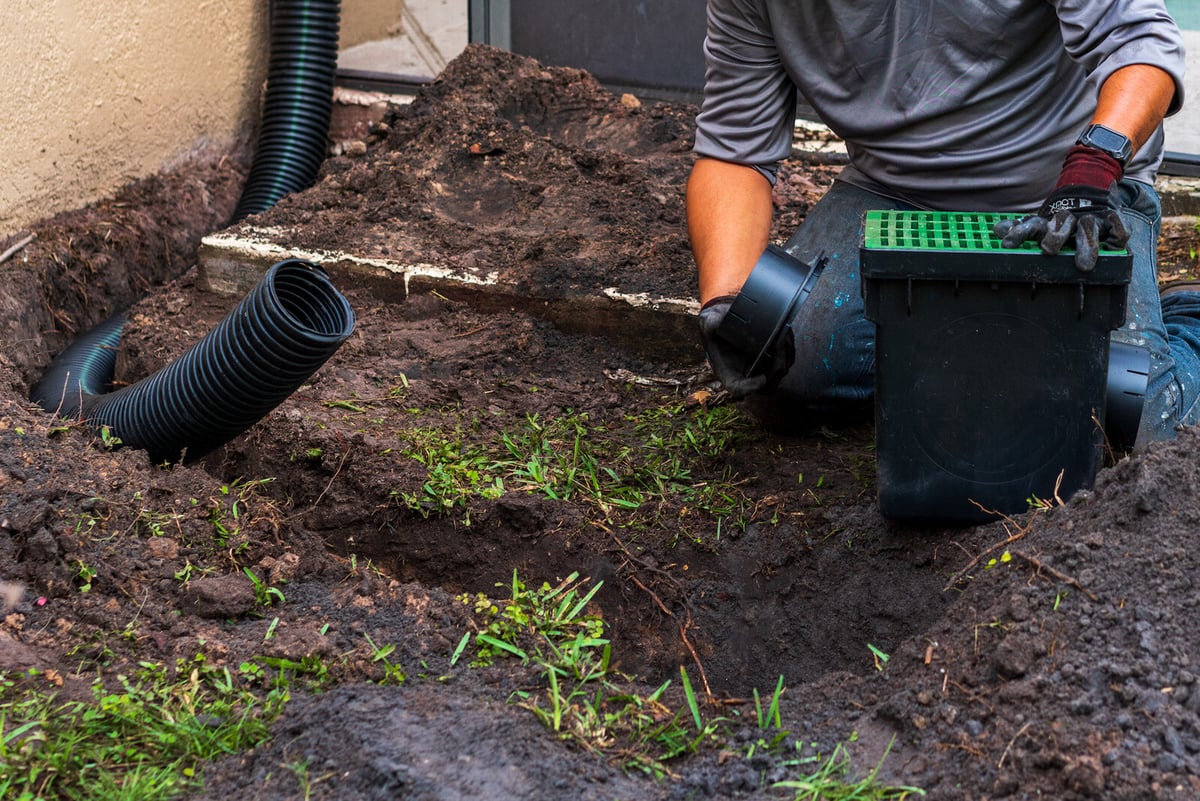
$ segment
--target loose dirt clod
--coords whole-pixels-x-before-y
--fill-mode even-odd
[[[231,214],[245,161],[213,157],[131,186],[111,201],[44,221],[1,268],[0,313],[9,346],[0,355],[0,582],[27,588],[0,628],[0,669],[50,669],[78,684],[115,675],[140,661],[223,666],[248,683],[261,671],[289,670],[295,693],[265,745],[207,766],[197,798],[777,798],[789,793],[774,788],[842,745],[860,776],[882,761],[880,781],[925,788],[930,798],[1178,799],[1200,797],[1200,699],[1196,532],[1200,526],[1200,436],[1194,428],[1103,470],[1092,493],[976,529],[928,530],[887,524],[874,507],[873,427],[868,415],[805,420],[782,433],[756,424],[748,406],[713,404],[698,350],[683,358],[564,330],[530,311],[467,304],[428,293],[381,301],[378,286],[347,284],[359,329],[313,380],[244,435],[197,465],[160,468],[130,449],[106,450],[83,426],[62,424],[26,403],[26,393],[52,355],[86,326],[133,302],[117,380],[136,381],[181,354],[237,302],[196,290],[195,245]],[[621,100],[585,74],[473,45],[409,106],[396,106],[363,155],[331,157],[318,184],[250,222],[287,231],[298,245],[483,264],[538,284],[693,291],[682,204],[694,107]],[[679,682],[686,669],[705,719],[724,717],[722,741],[670,762],[661,781],[621,770],[622,756],[563,743],[518,702],[546,679],[514,657],[476,668],[462,637],[486,630],[491,602],[507,598],[515,572],[531,588],[576,573],[602,585],[591,608],[604,619],[614,661],[646,696],[670,679],[669,702],[691,720]],[[775,197],[781,240],[837,171],[789,160]],[[789,735],[768,746],[752,698],[768,698],[784,676],[778,716]]]

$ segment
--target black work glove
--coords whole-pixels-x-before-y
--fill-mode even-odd
[[[790,331],[785,331],[774,348],[766,353],[755,368],[752,376],[747,374],[758,354],[745,352],[724,339],[717,333],[736,296],[727,294],[713,299],[704,304],[698,316],[701,339],[710,364],[716,376],[725,389],[735,397],[741,397],[757,392],[769,392],[776,388],[784,375],[795,361],[795,347]]]
[[[1003,247],[1015,248],[1030,240],[1039,242],[1043,253],[1056,256],[1066,244],[1074,245],[1076,268],[1084,273],[1094,269],[1102,243],[1113,248],[1123,248],[1128,241],[1129,233],[1119,212],[1116,196],[1116,182],[1122,174],[1120,164],[1110,156],[1094,149],[1076,145],[1068,154],[1058,186],[1045,201],[1037,213],[1018,220],[1002,220],[994,226],[994,233],[1001,238]]]

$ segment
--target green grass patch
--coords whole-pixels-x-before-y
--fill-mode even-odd
[[[688,408],[677,402],[624,416],[614,424],[595,423],[587,414],[568,410],[558,416],[529,415],[518,424],[497,432],[492,439],[465,436],[462,428],[421,427],[398,433],[402,444],[394,453],[417,461],[427,469],[427,476],[420,489],[392,491],[399,504],[428,516],[462,513],[469,525],[469,503],[476,498],[494,499],[507,492],[523,492],[591,506],[605,523],[622,526],[661,523],[665,508],[714,516],[723,526],[730,523],[744,527],[754,515],[755,503],[742,492],[740,478],[723,473],[714,478],[701,475],[713,469],[714,457],[758,435],[758,429],[734,407]]]
[[[611,666],[611,644],[604,634],[603,620],[587,610],[601,584],[586,588],[586,580],[573,573],[560,583],[529,587],[513,573],[509,600],[494,601],[482,595],[461,597],[483,620],[482,629],[473,636],[475,648],[472,666],[482,666],[507,657],[535,666],[543,680],[537,691],[518,691],[510,700],[531,711],[554,734],[594,752],[609,754],[625,766],[661,777],[672,775],[667,762],[686,753],[694,753],[714,737],[719,723],[703,716],[685,669],[680,672],[688,704],[672,711],[663,700],[672,682],[668,681],[649,694],[634,693],[626,687],[628,679]],[[471,635],[461,641],[456,658],[464,652]]]
[[[142,662],[135,676],[117,676],[118,689],[106,688],[98,679],[94,684],[92,701],[61,700],[49,673],[0,674],[0,798],[16,801],[137,799],[143,801],[173,798],[199,783],[199,767],[207,760],[248,749],[266,739],[268,726],[288,699],[287,689],[274,689],[261,698],[237,686],[237,679],[226,669],[211,668],[199,657],[191,662],[181,661],[173,671],[161,664]]]

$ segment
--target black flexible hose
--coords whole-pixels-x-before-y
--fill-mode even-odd
[[[123,312],[93,328],[55,358],[31,394],[32,401],[62,417],[82,419],[124,445],[147,450],[153,461],[194,461],[239,435],[290,395],[330,357],[354,329],[354,313],[323,270],[305,261],[287,260],[273,266],[255,289],[213,330],[176,361],[142,381],[108,395],[126,317]],[[337,53],[340,0],[275,0],[271,3],[269,76],[262,128],[255,157],[233,221],[270,208],[284,195],[312,185],[326,153]]]
[[[93,381],[106,362],[115,361],[115,348],[124,320],[116,317],[88,332],[57,358],[31,395],[46,410],[68,417],[80,417],[96,430],[105,429],[123,445],[146,450],[154,462],[194,461],[248,429],[302,385],[327,360],[354,330],[354,315],[346,299],[333,286],[324,270],[310,263],[292,259],[274,264],[261,281],[221,322],[187,352],[155,374],[116,392],[99,395]]]
[[[311,186],[326,155],[338,50],[340,0],[274,0],[271,7],[269,73],[260,134],[249,176],[232,221],[237,222],[249,215],[267,210],[284,196]]]
[[[78,418],[85,396],[99,395],[109,391],[114,373],[118,347],[126,321],[126,314],[122,312],[95,326],[55,358],[31,393],[31,399],[45,409],[65,418]]]

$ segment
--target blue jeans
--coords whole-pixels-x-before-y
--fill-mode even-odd
[[[873,209],[914,210],[913,206],[838,181],[812,209],[784,247],[809,264],[823,254],[829,262],[792,326],[796,347],[796,363],[782,381],[772,405],[799,403],[811,408],[829,408],[870,398],[874,390],[875,324],[865,319],[859,265],[863,213]],[[1127,179],[1119,185],[1122,213],[1131,235],[1127,246],[1134,258],[1125,324],[1113,334],[1113,339],[1148,348],[1151,354],[1151,370],[1137,444],[1172,438],[1178,425],[1200,422],[1200,293],[1178,292],[1160,301],[1157,283],[1156,247],[1161,226],[1161,202],[1151,186]]]

